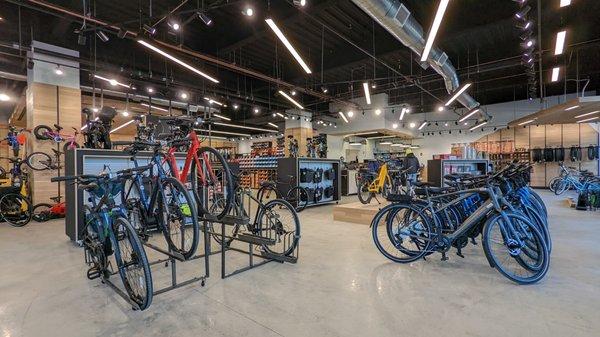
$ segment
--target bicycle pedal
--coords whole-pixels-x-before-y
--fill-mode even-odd
[[[442,252],[442,256],[441,261],[445,261],[449,260],[449,259],[446,254],[445,251],[443,254]]]
[[[95,267],[93,267],[87,270],[87,276],[89,280],[93,280],[98,278],[102,275],[101,271],[97,268]]]
[[[462,258],[466,258],[465,257],[459,249],[456,253],[456,255]]]

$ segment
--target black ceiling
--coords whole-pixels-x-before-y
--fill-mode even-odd
[[[291,1],[206,0],[185,2],[169,19],[186,22],[180,34],[170,34],[165,20],[159,24],[156,39],[191,50],[212,56],[307,89],[320,90],[322,84],[331,90],[329,94],[344,100],[361,96],[360,82],[377,78],[377,92],[389,93],[392,104],[409,103],[418,111],[430,111],[434,105],[448,97],[441,77],[432,71],[421,69],[410,51],[379,26],[349,0],[313,0],[302,10],[293,6]],[[32,39],[80,50],[83,69],[130,79],[140,85],[146,82],[154,83],[167,98],[182,88],[192,92],[196,101],[208,94],[244,103],[245,109],[229,112],[238,120],[253,117],[252,106],[259,105],[263,114],[270,109],[284,109],[290,107],[289,102],[276,95],[277,85],[219,67],[214,64],[177,54],[217,77],[222,82],[215,85],[155,55],[150,55],[131,39],[119,39],[111,30],[110,41],[104,43],[95,37],[93,30],[99,28],[88,22],[87,42],[85,46],[78,45],[75,30],[82,26],[80,20],[55,10],[46,9],[33,1],[3,1],[0,12],[0,70],[24,74],[26,62],[12,46],[16,43],[27,47]],[[448,54],[463,81],[468,79],[474,83],[471,93],[483,105],[527,97],[527,77],[520,58],[519,33],[512,18],[518,7],[514,1],[483,0],[452,1],[435,44]],[[558,0],[542,0],[542,38],[544,79],[548,75],[546,70],[557,64],[566,64],[569,72],[568,78],[590,78],[589,90],[598,89],[600,65],[596,58],[600,45],[600,1],[577,1],[566,9],[558,9]],[[128,1],[92,0],[90,6],[92,17],[138,32],[142,23],[154,23],[180,4],[180,0],[148,1]],[[273,17],[313,70],[313,75],[307,76],[272,33],[264,21],[266,16]],[[405,4],[427,31],[431,23],[438,1],[404,0]],[[567,54],[556,59],[548,50],[553,47],[555,33],[562,27],[569,29]],[[301,95],[299,99],[310,109],[322,114],[327,112],[327,101],[310,95]],[[51,3],[78,13],[83,13],[82,0],[58,0]],[[562,94],[565,89],[564,82],[546,85],[546,95]],[[214,20],[211,26],[204,25],[194,14],[199,8]],[[242,16],[241,11],[249,3],[257,12],[253,17]],[[529,14],[537,21],[537,1],[529,0],[534,9]],[[575,92],[577,82],[567,82],[566,91]],[[424,93],[412,81],[418,82],[436,97]],[[89,84],[89,72],[84,72],[81,77]],[[375,54],[375,60],[365,53]]]

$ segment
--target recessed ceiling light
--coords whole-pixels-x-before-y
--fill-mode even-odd
[[[181,94],[180,92],[180,98],[185,99],[189,98],[188,97],[188,94],[186,92],[182,92]]]
[[[373,112],[375,112],[375,114],[379,116],[379,114],[380,116],[382,112],[381,109],[377,109]]]
[[[347,112],[347,116],[351,118],[354,116],[354,112],[351,110]]]
[[[416,127],[416,123],[412,122],[410,123],[409,124],[410,129],[411,128],[415,128]]]
[[[249,7],[247,7],[242,11],[242,15],[243,14],[250,17],[253,16],[254,12],[253,8]]]

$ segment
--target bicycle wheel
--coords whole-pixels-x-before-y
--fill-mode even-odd
[[[537,228],[544,238],[549,253],[553,252],[552,251],[552,242],[547,222],[534,207],[527,205],[524,208],[524,213],[533,224],[537,226]]]
[[[22,195],[13,193],[10,193],[5,195],[0,198],[0,216],[11,225],[15,227],[21,227],[25,225],[30,222],[32,215],[32,206],[29,200]]]
[[[228,213],[231,207],[234,193],[233,182],[229,167],[222,155],[213,148],[207,147],[203,147],[199,149],[197,154],[200,167],[198,167],[196,161],[192,162],[191,176],[187,178],[191,181],[192,188],[197,199],[199,211],[201,215],[207,215],[213,218],[220,219]],[[225,201],[225,207],[221,208],[212,208],[213,204],[222,199]],[[220,213],[211,213],[210,209],[219,209]]]
[[[554,191],[555,195],[560,195],[570,188],[569,187],[570,183],[568,181],[562,180],[557,183],[557,184]]]
[[[554,192],[556,187],[556,185],[562,178],[558,176],[553,178],[548,182],[548,187],[550,191]]]
[[[276,188],[272,186],[268,185],[259,188],[257,192],[257,198],[260,202],[265,203],[271,200],[280,198],[279,194]]]
[[[187,259],[193,256],[197,248],[199,241],[199,226],[195,206],[190,195],[184,186],[177,179],[168,177],[164,179],[161,184],[162,190],[161,195],[158,201],[159,219],[166,240],[169,246],[172,250],[177,252]]]
[[[273,254],[287,256],[293,253],[300,239],[300,223],[294,207],[284,200],[276,199],[265,204],[259,209],[254,226],[254,232],[260,236],[275,240],[275,244],[271,245],[263,245],[264,250]]]
[[[34,206],[32,210],[32,219],[37,222],[45,222],[49,220],[50,218],[50,210],[52,207],[52,205],[47,203],[39,203]]]
[[[142,213],[143,211],[142,207],[141,192],[139,186],[130,179],[122,181],[121,196],[121,203],[127,211],[127,219],[132,226],[141,237],[142,240],[146,241],[146,225],[143,221]]]
[[[549,253],[543,237],[536,227],[524,216],[507,211],[506,216],[508,224],[501,214],[494,214],[487,221],[483,230],[483,249],[491,265],[507,278],[519,284],[529,284],[536,283],[544,277],[549,267]],[[514,230],[510,230],[511,226]]]
[[[385,179],[381,192],[382,195],[385,199],[391,192],[392,194],[393,186],[391,179],[388,174],[388,176],[385,177]]]
[[[357,192],[358,198],[361,202],[363,204],[369,204],[373,196],[373,193],[369,191],[370,182],[368,181],[364,181],[359,187]]]
[[[547,219],[548,213],[547,208],[543,200],[537,192],[530,188],[528,188],[529,193],[532,197],[530,199],[536,208],[540,211],[540,215]]]
[[[39,171],[50,169],[52,165],[52,158],[48,154],[41,152],[34,152],[27,156],[26,161],[27,166],[34,170]]]
[[[296,186],[289,190],[286,196],[286,201],[288,201],[291,205],[295,207],[296,212],[300,212],[305,209],[308,204],[308,193],[304,187]]]
[[[33,132],[35,136],[38,140],[48,140],[53,138],[49,136],[49,135],[53,133],[53,129],[48,126],[44,125],[39,125],[34,128]]]
[[[145,251],[139,238],[134,229],[125,218],[118,218],[113,222],[113,227],[117,250],[115,250],[115,257],[122,281],[131,301],[135,303],[140,310],[144,310],[150,306],[153,296],[153,288],[150,268]]]
[[[225,243],[226,247],[230,245],[239,230],[239,225],[225,225],[225,236],[224,241],[221,234],[221,223],[216,222],[216,227],[213,222],[209,221],[205,223],[212,237],[215,241],[221,245]],[[211,209],[211,213],[217,213],[221,211],[225,206],[225,200],[221,199],[212,205],[213,209]],[[239,215],[236,205],[234,204],[229,213],[230,215],[237,216]]]
[[[373,240],[376,247],[384,256],[392,261],[400,263],[407,263],[415,261],[426,255],[430,249],[432,236],[432,230],[429,221],[422,211],[413,205],[397,204],[392,204],[385,207],[377,213],[371,223],[371,227]]]

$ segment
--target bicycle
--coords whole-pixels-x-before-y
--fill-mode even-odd
[[[281,199],[275,199],[263,204],[260,200],[253,196],[251,190],[237,185],[231,208],[228,215],[236,219],[235,224],[224,226],[229,229],[223,243],[222,236],[214,231],[213,222],[207,222],[207,229],[218,243],[227,247],[231,245],[232,241],[241,236],[248,239],[257,239],[263,252],[269,256],[280,260],[292,254],[298,245],[300,237],[300,224],[297,213],[290,203]],[[251,202],[258,205],[252,222],[250,222],[251,213],[250,206]],[[224,207],[226,201],[222,200],[212,205],[213,208]],[[244,198],[248,199],[248,211],[244,205]],[[246,228],[247,233],[240,233],[241,226]]]
[[[17,186],[10,186],[8,187],[0,187],[0,221],[5,221],[14,227],[22,227],[29,223],[32,217],[32,212],[31,214],[32,207],[29,199],[21,194],[21,187]]]
[[[44,222],[48,221],[52,219],[64,218],[66,214],[66,203],[61,201],[61,197],[59,196],[49,198],[54,202],[54,204],[44,203],[39,203],[33,206],[32,213],[32,219],[38,222]]]
[[[600,190],[600,178],[595,176],[591,173],[585,174],[579,171],[580,175],[576,175],[571,171],[567,171],[563,177],[554,183],[554,192],[556,195],[560,195],[566,191],[572,189],[576,190],[578,194],[589,190],[593,191]],[[565,170],[564,167],[561,167],[562,170]]]
[[[229,167],[222,155],[215,149],[211,147],[202,147],[194,128],[211,122],[185,116],[177,117],[159,117],[163,121],[175,128],[176,137],[169,142],[170,146],[164,157],[170,174],[184,184],[192,189],[197,203],[200,215],[209,220],[220,219],[226,215],[231,207],[234,188]],[[182,170],[180,171],[176,161],[175,152],[182,147],[186,148],[187,154]],[[225,207],[219,208],[219,213],[212,213],[212,205],[221,200],[225,201]]]
[[[82,229],[82,241],[84,249],[85,263],[90,267],[87,272],[87,277],[91,280],[101,278],[103,283],[109,279],[111,275],[118,273],[134,310],[146,310],[152,302],[153,290],[151,271],[144,248],[135,230],[126,218],[125,210],[114,202],[115,197],[120,192],[121,180],[129,177],[136,169],[116,172],[115,178],[108,174],[55,177],[51,178],[51,182],[72,182],[78,185],[79,189],[87,191],[90,196],[88,200],[91,206],[85,205],[83,211],[84,225]],[[114,254],[118,272],[112,273],[112,265],[108,258]]]
[[[15,157],[19,157],[20,147],[24,145],[26,140],[23,132],[28,131],[23,128],[19,130],[14,126],[10,125],[8,131],[7,136],[1,141],[6,141],[9,147],[13,148],[13,154]]]
[[[161,230],[172,254],[182,261],[193,257],[200,240],[197,212],[192,199],[184,185],[175,178],[167,176],[163,164],[163,157],[160,151],[160,143],[136,141],[138,142],[130,142],[130,147],[126,149],[132,156],[135,168],[129,179],[123,180],[121,199],[124,206],[128,211],[129,219],[144,241],[148,240],[150,231],[157,229]],[[145,166],[139,166],[136,154],[147,147],[154,149],[150,164]],[[141,173],[148,171],[151,175],[147,177]],[[120,146],[127,142],[118,142]]]
[[[59,125],[54,123],[54,129],[46,125],[39,125],[34,128],[34,133],[35,137],[39,140],[51,140],[58,144],[64,142],[63,149],[64,153],[68,150],[73,149],[80,148],[80,145],[76,141],[80,131],[73,127],[74,134],[65,134],[60,132],[64,129]]]
[[[117,113],[114,108],[104,106],[100,111],[96,119],[91,118],[93,114],[89,108],[82,109],[82,113],[86,116],[85,129],[82,133],[84,137],[84,146],[88,148],[97,149],[112,149],[112,143],[110,137],[110,130],[113,120]]]
[[[288,175],[288,182],[278,181],[265,181],[261,183],[261,186],[257,192],[257,198],[261,203],[264,199],[271,200],[271,194],[274,193],[276,199],[283,199],[285,200],[295,207],[296,212],[300,212],[305,209],[308,204],[309,196],[306,188],[299,186],[295,186],[295,177],[292,175]],[[280,185],[289,186],[284,198],[281,195],[277,186]]]
[[[379,200],[377,199],[376,194],[380,194],[384,197],[386,197],[394,187],[392,181],[388,172],[388,164],[383,164],[379,169],[377,177],[371,176],[375,179],[363,179],[358,186],[358,197],[362,204],[369,204],[372,198],[375,197],[379,204],[380,204]]]

